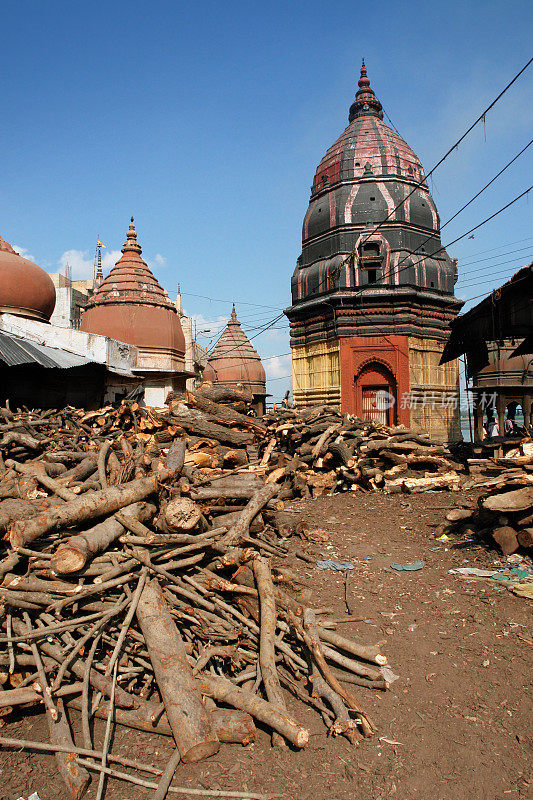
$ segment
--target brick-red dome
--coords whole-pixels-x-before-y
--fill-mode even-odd
[[[34,263],[18,255],[12,247],[0,237],[0,311],[47,322],[54,310],[56,297],[54,284],[48,274]]]
[[[88,303],[81,319],[81,330],[107,336],[147,350],[169,351],[183,359],[185,352],[185,340],[177,312],[175,307],[141,256],[142,250],[138,242],[132,217],[125,244],[122,249],[123,254]]]
[[[231,316],[225,329],[217,343],[211,355],[207,366],[203,373],[204,380],[210,380],[216,383],[226,385],[234,385],[240,383],[248,387],[254,395],[266,396],[266,376],[259,355],[242,329],[233,305]]]

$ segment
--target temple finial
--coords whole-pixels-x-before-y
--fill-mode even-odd
[[[126,250],[138,252],[140,254],[142,251],[142,249],[137,241],[137,235],[134,224],[134,219],[132,215],[126,236],[126,240],[123,246],[122,250],[123,254]]]
[[[349,113],[349,122],[351,123],[355,118],[369,115],[376,116],[383,120],[383,110],[380,102],[376,97],[373,90],[370,85],[370,80],[368,77],[364,57],[361,66],[360,77],[358,83],[358,90],[356,94],[354,103],[351,105]]]
[[[102,261],[101,248],[106,246],[100,241],[98,236],[96,247],[97,263],[96,273],[95,277],[97,282],[100,283],[103,281],[103,276]]]

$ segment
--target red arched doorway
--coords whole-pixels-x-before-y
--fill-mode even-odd
[[[356,415],[365,420],[370,420],[385,425],[392,425],[396,423],[397,415],[397,390],[395,377],[391,370],[384,364],[377,361],[372,361],[366,363],[354,377],[354,386],[356,402]]]

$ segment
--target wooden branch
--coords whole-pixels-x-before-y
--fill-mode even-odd
[[[81,534],[70,537],[59,545],[51,560],[51,567],[56,573],[65,574],[76,572],[83,568],[89,559],[98,553],[105,550],[124,533],[124,527],[114,517],[110,517]],[[124,510],[125,514],[140,521],[150,520],[156,512],[155,506],[144,502],[139,502],[127,506]]]
[[[232,526],[228,532],[214,547],[220,551],[239,544],[241,538],[247,535],[249,531],[249,525],[258,512],[263,508],[266,503],[278,494],[280,488],[275,484],[267,484],[255,492],[246,506],[239,516],[239,520]]]
[[[276,669],[275,660],[275,648],[274,644],[276,629],[276,606],[274,590],[268,562],[262,558],[256,558],[253,563],[253,567],[260,603],[260,642],[259,661],[262,679],[269,702],[276,708],[282,712],[286,711],[286,706]],[[275,731],[272,736],[272,745],[279,747],[284,746],[284,739]]]
[[[301,726],[287,714],[281,712],[269,703],[256,696],[251,694],[236,686],[224,677],[204,674],[199,681],[201,692],[219,701],[246,712],[283,736],[296,747],[301,748],[307,744],[309,739],[309,731]]]
[[[202,703],[200,693],[187,661],[186,650],[157,580],[153,579],[146,584],[140,598],[136,613],[146,644],[157,682],[178,749],[184,762],[197,761],[217,753],[220,745],[213,731],[205,708]]]
[[[15,548],[26,545],[46,533],[112,513],[126,506],[144,499],[156,491],[160,477],[163,478],[164,474],[154,474],[146,478],[140,478],[118,487],[112,487],[83,496],[70,501],[61,506],[49,509],[38,515],[25,520],[14,522],[9,529],[9,535],[11,546]]]

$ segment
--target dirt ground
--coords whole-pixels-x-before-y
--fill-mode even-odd
[[[380,641],[398,678],[387,692],[353,687],[363,706],[380,729],[374,738],[353,747],[344,738],[330,739],[320,717],[287,694],[288,709],[312,731],[309,746],[301,752],[272,750],[269,737],[261,730],[255,745],[223,745],[218,755],[199,764],[179,766],[174,783],[183,787],[256,792],[286,800],[346,800],[360,796],[369,800],[396,797],[400,800],[515,800],[533,797],[531,769],[532,717],[529,695],[532,660],[531,602],[514,596],[494,581],[465,578],[447,572],[457,566],[491,567],[504,561],[475,543],[458,546],[433,539],[434,524],[441,521],[447,509],[473,496],[456,493],[387,496],[349,493],[291,505],[303,519],[330,532],[329,544],[309,546],[311,554],[354,563],[347,587],[354,620],[338,626],[342,632],[369,643]],[[14,800],[37,791],[41,800],[67,797],[51,755],[3,750],[0,754],[0,798]],[[112,751],[163,767],[171,752],[170,739],[116,727]],[[316,606],[332,606],[339,618],[346,618],[343,574],[320,570],[298,561]],[[45,719],[38,714],[10,719],[1,732],[7,736],[48,741]],[[137,800],[151,796],[151,791],[111,779],[105,795],[106,800]],[[390,562],[410,563],[419,558],[426,562],[419,572],[395,572]],[[103,723],[98,723],[94,734],[98,745],[103,740]],[[95,775],[86,798],[94,799],[98,780]],[[169,796],[194,797],[188,792]],[[80,717],[72,716],[75,731]]]

